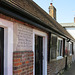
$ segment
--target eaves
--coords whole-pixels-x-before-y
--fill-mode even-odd
[[[51,32],[56,34],[64,38],[70,39],[73,40],[75,40],[66,35],[58,31],[52,27],[48,25],[42,21],[38,18],[32,15],[26,11],[22,10],[21,8],[16,5],[16,6],[12,4],[8,4],[10,3],[5,0],[0,0],[0,13],[2,13],[6,15],[21,21],[26,22],[37,27],[42,29],[48,32]]]

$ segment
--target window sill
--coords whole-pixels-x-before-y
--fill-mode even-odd
[[[62,56],[58,56],[57,59],[58,60],[63,59],[63,57]]]
[[[69,55],[72,56],[72,54]]]
[[[50,62],[56,61],[64,58],[62,57],[64,56],[59,56],[55,59],[52,59]]]

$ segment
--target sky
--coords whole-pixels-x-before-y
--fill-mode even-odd
[[[54,1],[50,0],[32,0],[37,4],[44,10],[48,13],[49,13],[49,9],[48,9],[50,5],[51,1],[53,3],[53,7],[54,5],[57,10],[56,12],[57,18],[57,22],[62,23],[70,23],[74,22],[75,12],[75,0],[52,0]]]

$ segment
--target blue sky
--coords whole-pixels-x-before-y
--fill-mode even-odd
[[[74,22],[75,10],[75,0],[53,0],[53,4],[56,8],[57,10],[56,14],[57,12],[57,21],[60,23],[69,23]],[[32,0],[35,2],[43,9],[48,13],[49,13],[49,10],[48,10],[51,0]]]

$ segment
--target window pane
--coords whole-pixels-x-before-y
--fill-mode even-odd
[[[70,45],[70,54],[72,54],[72,42]]]
[[[63,49],[62,45],[63,41],[61,39],[60,48],[60,56],[62,56],[62,49]]]
[[[57,56],[62,56],[62,40],[58,40],[58,44],[57,48],[58,46],[57,51]]]
[[[58,40],[58,45],[57,52],[57,56],[60,56],[60,40]]]
[[[52,36],[51,43],[51,59],[56,59],[56,55],[57,47],[57,37],[56,36]]]

